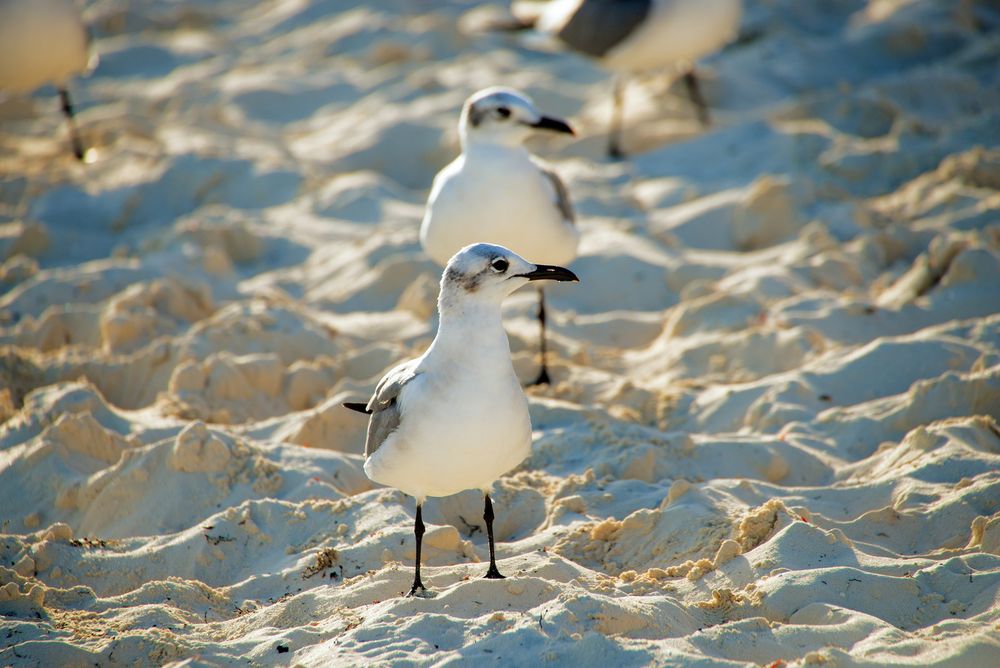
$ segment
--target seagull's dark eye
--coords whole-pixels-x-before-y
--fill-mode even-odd
[[[498,273],[502,273],[506,271],[509,267],[509,263],[506,259],[502,258],[503,257],[494,259],[491,263],[491,268]]]
[[[507,107],[498,107],[497,110],[497,114],[502,118],[508,118],[511,114],[511,110]]]

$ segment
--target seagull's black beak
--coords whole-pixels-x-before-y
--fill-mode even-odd
[[[566,134],[575,135],[575,133],[571,126],[562,120],[545,116],[543,116],[536,122],[529,125],[535,128],[549,130]]]
[[[549,265],[537,265],[533,271],[518,275],[526,278],[530,281],[541,280],[553,280],[563,282],[579,282],[578,277],[570,270],[559,266]]]

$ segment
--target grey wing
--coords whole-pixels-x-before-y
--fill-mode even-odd
[[[543,175],[550,181],[555,193],[555,203],[562,215],[565,221],[571,224],[575,224],[575,213],[568,190],[564,183],[558,175],[551,167],[539,160],[533,160],[535,164]]]
[[[366,438],[365,455],[366,459],[375,453],[388,437],[393,432],[399,427],[401,416],[401,411],[398,401],[399,395],[405,385],[419,374],[415,371],[418,360],[412,360],[395,367],[386,374],[379,382],[374,393],[367,406],[371,414]]]
[[[594,57],[602,57],[624,40],[644,21],[651,9],[653,0],[583,0],[577,10],[558,32],[557,37],[565,43],[576,50]]]

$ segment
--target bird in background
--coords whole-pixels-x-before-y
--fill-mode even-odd
[[[708,107],[702,95],[694,67],[697,61],[719,50],[737,36],[742,16],[742,0],[519,0],[511,6],[514,22],[496,26],[508,30],[532,29],[555,38],[567,47],[594,58],[615,74],[612,117],[609,132],[608,155],[615,158],[623,157],[621,134],[626,76],[664,69],[679,70],[700,122],[706,127],[710,121]]]
[[[89,35],[79,10],[73,0],[0,0],[0,93],[17,94],[29,93],[45,85],[52,85],[57,88],[62,109],[67,121],[72,149],[77,159],[83,161],[85,153],[76,125],[73,106],[68,87],[69,80],[74,76],[87,73],[96,65],[96,57],[91,54]]]
[[[577,277],[566,268],[532,263],[505,247],[479,243],[463,248],[450,259],[442,275],[438,300],[439,322],[436,337],[422,357],[396,365],[379,382],[368,403],[344,403],[345,407],[370,415],[366,441],[364,470],[371,480],[400,490],[416,499],[414,531],[416,543],[415,574],[409,596],[426,590],[420,578],[421,543],[424,532],[421,509],[427,497],[447,496],[473,488],[484,492],[484,514],[489,544],[490,563],[485,578],[503,578],[496,565],[493,527],[494,513],[489,493],[495,480],[521,463],[530,454],[532,433],[527,401],[513,369],[508,340],[501,321],[501,304],[508,295],[532,281],[578,281]]]
[[[463,104],[458,127],[463,153],[435,176],[420,229],[420,240],[427,254],[443,267],[460,248],[475,242],[495,243],[547,264],[564,265],[575,259],[580,235],[567,188],[552,168],[528,152],[522,143],[535,131],[546,131],[573,135],[573,129],[563,120],[543,115],[527,95],[512,89],[493,86],[475,93]],[[549,384],[546,342],[546,312],[544,292],[539,286],[540,372],[531,384]]]

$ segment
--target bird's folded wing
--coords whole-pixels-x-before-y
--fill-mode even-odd
[[[644,21],[652,9],[653,0],[585,0],[578,4],[570,17],[554,16],[550,22],[547,15],[535,23],[540,28],[555,33],[559,39],[576,50],[593,57],[602,57],[632,34]],[[561,3],[569,9],[573,6]],[[552,25],[542,26],[548,23]]]
[[[399,427],[401,416],[401,409],[398,398],[403,388],[419,374],[415,370],[418,360],[411,360],[394,368],[383,377],[377,386],[374,394],[367,405],[367,412],[371,412],[366,441],[365,454],[366,458],[374,454],[392,432]]]
[[[575,225],[575,213],[568,190],[564,183],[552,167],[538,159],[532,158],[533,162],[552,187],[553,193],[553,201],[562,215],[565,222]]]

